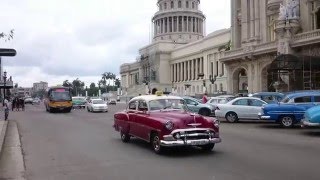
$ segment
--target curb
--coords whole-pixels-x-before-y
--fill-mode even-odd
[[[2,130],[0,133],[0,155],[1,155],[3,148],[4,141],[5,137],[8,124],[8,121],[5,121],[3,125]]]

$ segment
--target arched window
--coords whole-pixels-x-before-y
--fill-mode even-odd
[[[186,8],[189,8],[189,1],[186,1]]]
[[[192,2],[192,3],[192,7],[194,10],[195,6],[194,2]]]
[[[175,2],[171,1],[171,9],[175,8],[174,7],[174,3]]]
[[[164,3],[164,9],[167,9],[167,3]]]
[[[178,8],[181,8],[182,6],[182,5],[181,1],[178,1]]]
[[[222,93],[223,89],[223,84],[221,82],[220,86],[220,90]]]

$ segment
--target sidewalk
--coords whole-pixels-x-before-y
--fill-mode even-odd
[[[2,152],[4,140],[5,136],[8,123],[8,121],[6,121],[0,120],[0,157]]]

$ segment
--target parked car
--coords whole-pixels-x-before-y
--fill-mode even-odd
[[[112,105],[116,105],[117,102],[116,99],[110,99],[109,102],[110,106],[112,103]]]
[[[304,117],[301,121],[302,123],[302,127],[320,127],[320,106],[316,106],[311,108],[306,111]]]
[[[249,95],[249,97],[254,97],[259,98],[264,101],[270,104],[271,103],[277,103],[281,101],[285,96],[283,93],[275,92],[257,92],[259,93],[254,93]]]
[[[32,104],[37,104],[38,106],[41,102],[40,98],[34,98],[32,102]]]
[[[27,104],[33,104],[33,99],[34,98],[28,97],[24,99],[24,103]]]
[[[217,105],[215,113],[216,117],[220,119],[226,119],[228,122],[233,123],[237,122],[241,119],[258,120],[259,120],[259,113],[261,113],[261,107],[266,104],[268,104],[266,102],[258,98],[250,97],[240,97],[235,99],[234,99],[224,104],[221,104]]]
[[[108,112],[108,106],[106,102],[101,99],[90,99],[87,105],[87,111],[90,112]]]
[[[214,116],[214,112],[215,108],[213,105],[209,104],[203,104],[200,100],[190,97],[183,97],[188,108],[191,112],[197,113],[201,115],[208,116]]]
[[[267,120],[274,121],[278,123],[284,127],[291,127],[300,122],[303,118],[305,111],[314,106],[319,104],[320,102],[320,92],[302,92],[300,93],[294,93],[286,95],[286,96],[280,103],[274,104],[269,104],[262,107],[263,112],[259,115],[261,119]]]
[[[73,108],[85,108],[86,106],[87,101],[85,97],[72,97],[72,100]]]
[[[122,142],[128,142],[131,137],[137,137],[151,143],[152,146],[155,153],[161,153],[165,147],[188,146],[196,146],[200,147],[204,150],[210,151],[214,148],[215,144],[221,142],[221,139],[219,135],[219,121],[211,117],[207,117],[188,112],[184,99],[176,96],[154,95],[137,96],[130,100],[126,110],[119,112],[114,115],[114,126],[115,130],[120,132]]]

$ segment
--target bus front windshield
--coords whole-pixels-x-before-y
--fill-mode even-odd
[[[50,97],[51,100],[60,101],[71,101],[71,97],[69,92],[68,91],[62,92],[52,91]]]

